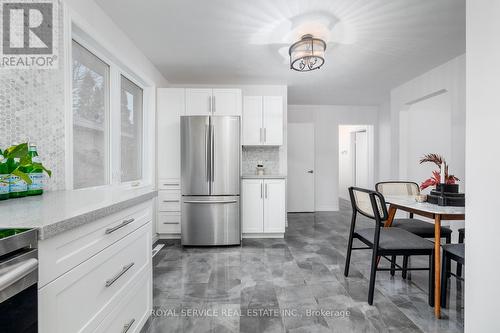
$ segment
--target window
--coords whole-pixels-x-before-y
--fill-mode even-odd
[[[109,143],[109,78],[110,66],[73,40],[72,47],[73,66],[72,73],[73,144],[73,185],[75,189],[109,184]]]
[[[151,180],[151,171],[145,155],[151,156],[147,144],[153,137],[144,130],[144,124],[150,121],[144,99],[151,96],[145,88],[142,80],[135,76],[106,50],[93,42],[91,38],[73,27],[74,34],[72,40],[72,122],[69,128],[72,132],[72,157],[68,162],[68,175],[72,175],[72,180],[67,181],[75,189],[79,189],[110,185],[138,186]]]
[[[121,181],[124,182],[138,180],[142,178],[142,140],[143,118],[143,90],[135,84],[122,75],[121,78],[121,164]]]

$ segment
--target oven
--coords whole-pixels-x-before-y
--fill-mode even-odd
[[[0,332],[19,333],[28,333],[37,332],[37,301],[38,260],[37,243],[37,232],[33,229],[0,229]]]

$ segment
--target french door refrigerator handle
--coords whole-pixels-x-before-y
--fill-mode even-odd
[[[205,153],[206,173],[206,179],[210,187],[210,177],[211,173],[210,168],[211,164],[210,163],[210,146],[211,148],[210,139],[210,125],[208,124],[209,125],[205,125],[205,140],[206,146]]]
[[[209,115],[212,111],[212,96],[208,96],[208,109]]]
[[[214,160],[215,156],[215,145],[214,141],[215,131],[215,126],[213,125],[211,125],[211,147],[210,151],[211,157],[210,156],[211,164],[211,169],[210,167],[211,175],[211,180],[212,186],[214,182],[215,168],[215,164]]]
[[[267,200],[268,196],[268,185],[266,182],[265,187],[265,197]]]
[[[263,197],[263,183],[259,184],[261,185],[260,188],[260,196],[262,200]]]

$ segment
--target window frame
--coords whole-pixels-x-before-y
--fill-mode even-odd
[[[153,84],[143,79],[137,74],[126,66],[116,57],[103,46],[70,17],[66,22],[65,44],[66,86],[68,90],[66,97],[66,142],[66,189],[74,190],[73,167],[73,154],[74,150],[73,133],[73,116],[72,75],[73,65],[72,46],[73,40],[109,66],[109,96],[106,96],[108,103],[107,145],[108,157],[106,174],[108,183],[103,185],[80,188],[75,190],[89,190],[113,187],[124,188],[134,188],[154,185],[154,151],[155,140],[154,135],[148,134],[147,128],[154,128],[155,109],[154,111],[155,88]],[[142,129],[141,138],[142,142],[141,151],[141,178],[136,180],[121,182],[121,80],[122,76],[142,89]]]

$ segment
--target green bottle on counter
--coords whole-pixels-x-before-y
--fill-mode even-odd
[[[22,179],[18,176],[10,174],[9,179],[9,198],[16,198],[23,197],[27,196],[27,183]],[[9,159],[8,163],[9,167],[9,174],[13,171],[19,166],[20,162],[20,158],[12,158],[14,159]],[[25,168],[22,167],[18,169],[23,172],[26,172]]]
[[[9,199],[9,171],[8,167],[7,160],[3,155],[1,148],[0,151],[0,200],[4,200]]]
[[[29,151],[28,153],[31,158],[32,162],[32,166],[26,170],[30,178],[32,183],[28,184],[27,191],[27,196],[39,195],[43,194],[43,182],[44,178],[43,169],[39,166],[41,166],[41,161],[39,155],[38,157],[37,148],[35,144],[30,143],[29,147]]]

